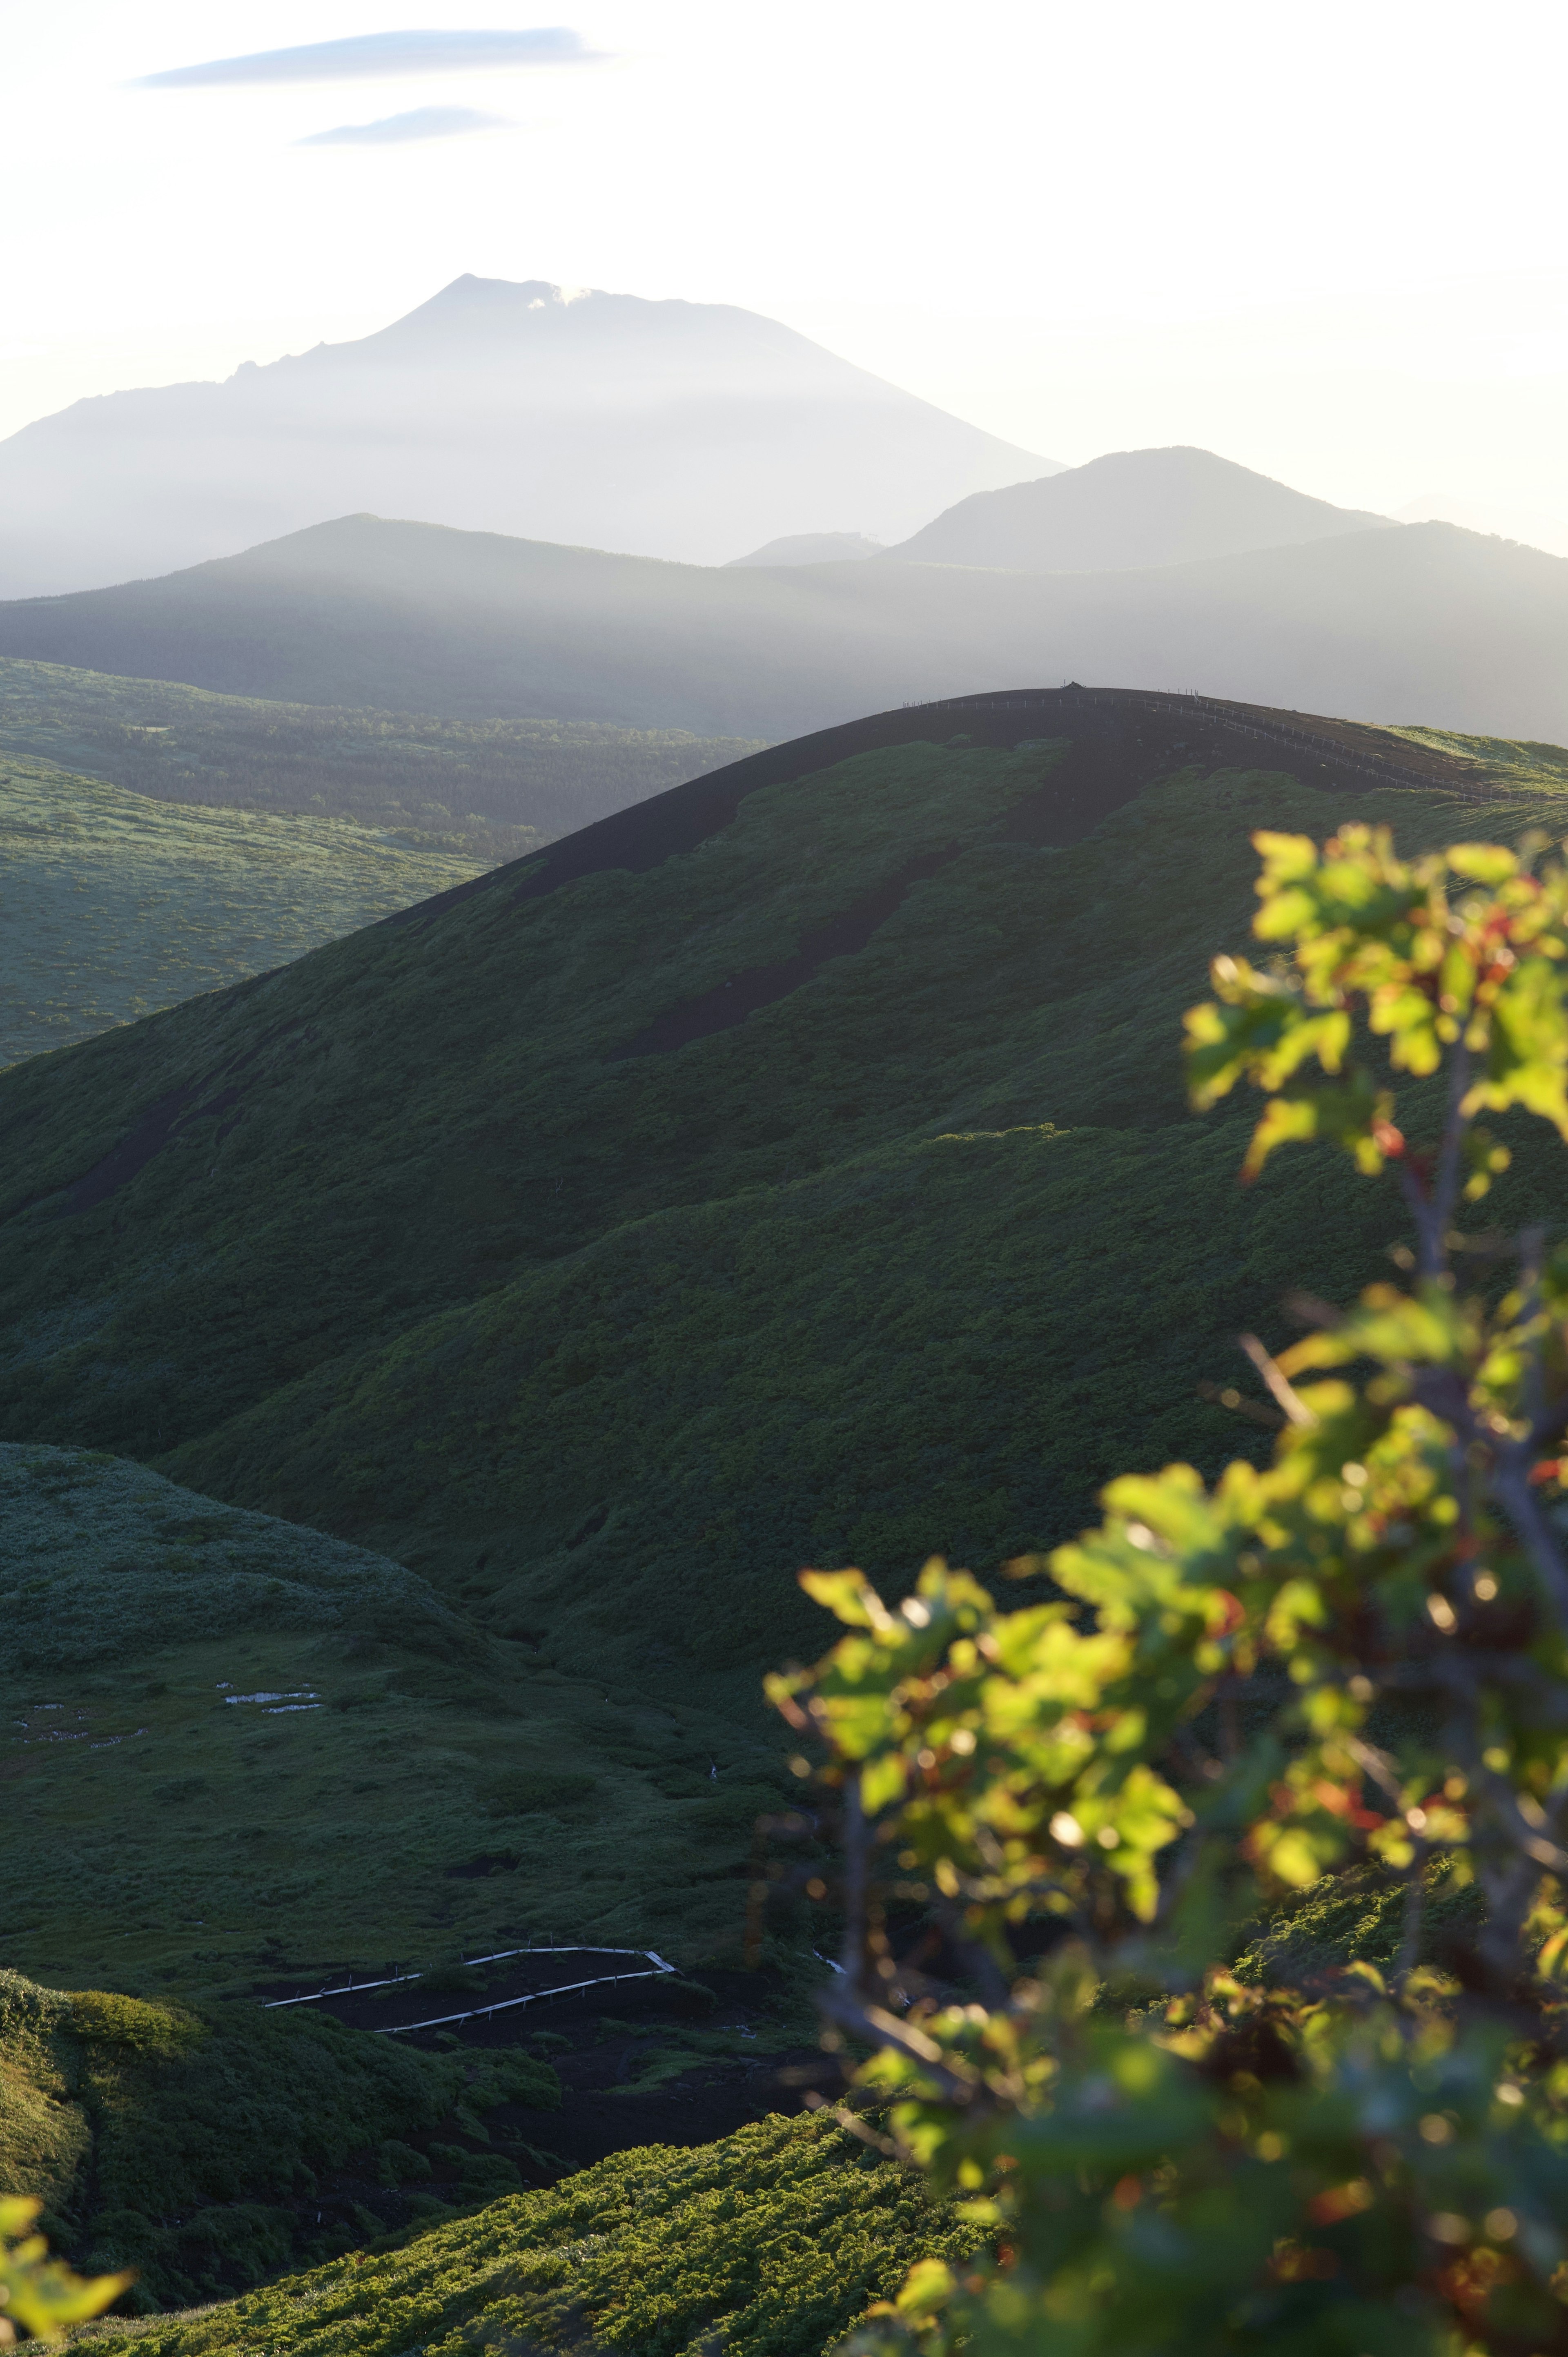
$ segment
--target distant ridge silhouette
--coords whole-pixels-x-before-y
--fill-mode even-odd
[[[983,691],[1016,680],[1144,681],[1285,708],[1568,742],[1568,561],[1443,524],[1388,526],[1191,563],[1116,572],[1036,574],[911,562],[897,557],[801,566],[699,567],[357,515],[160,579],[65,597],[0,604],[0,654],[288,701],[429,713],[453,718],[549,716],[778,739],[833,724],[871,708]]]
[[[0,596],[51,594],[156,576],[358,509],[652,556],[716,564],[745,549],[848,514],[881,540],[897,538],[966,493],[1037,474],[1052,466],[869,374],[775,321],[739,308],[464,275],[391,326],[363,339],[240,370],[227,381],[122,393],[80,403],[0,442]]]
[[[886,554],[902,559],[1036,572],[1122,570],[1179,564],[1302,544],[1379,528],[1392,521],[1368,511],[1341,510],[1201,448],[1176,447],[1108,454],[1073,469],[1058,470],[1047,478],[972,494]]]

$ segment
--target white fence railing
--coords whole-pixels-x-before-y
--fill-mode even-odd
[[[463,1960],[463,1969],[514,1959],[571,1954],[637,1956],[647,1959],[646,1970],[598,1975],[481,2003],[458,2011],[408,2023],[377,2025],[374,2033],[394,2035],[445,2027],[597,1987],[673,1974],[677,1969],[653,1951],[581,1943],[528,1946]],[[280,1999],[267,2000],[263,2010],[328,2002],[369,1991],[416,1983],[425,1976],[421,1972],[397,1973],[357,1980],[351,1971],[345,1984]]]

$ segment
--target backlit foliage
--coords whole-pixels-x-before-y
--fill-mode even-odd
[[[30,2230],[41,2206],[37,2201],[17,2197],[0,2197],[0,2344],[15,2341],[18,2325],[26,2334],[53,2339],[67,2326],[100,2313],[132,2280],[127,2274],[84,2280],[48,2258],[46,2240]]]
[[[657,2144],[618,2154],[545,2190],[495,2201],[479,2213],[395,2237],[207,2309],[138,2322],[127,2345],[113,2324],[91,2335],[95,2349],[128,2345],[140,2357],[231,2357],[238,2351],[314,2357],[476,2357],[476,2352],[539,2357],[821,2357],[867,2307],[895,2290],[920,2253],[961,2266],[977,2235],[916,2180],[822,2118],[769,2118],[693,2151]]]
[[[1346,826],[1329,844],[1263,834],[1256,933],[1268,963],[1216,959],[1213,1001],[1187,1016],[1189,1086],[1200,1108],[1247,1080],[1266,1097],[1244,1174],[1292,1138],[1332,1139],[1366,1172],[1397,1171],[1416,1231],[1410,1290],[1375,1285],[1348,1311],[1298,1297],[1305,1339],[1277,1358],[1245,1338],[1264,1396],[1219,1395],[1280,1427],[1270,1463],[1232,1462],[1210,1488],[1187,1465],[1111,1483],[1101,1525],[1047,1558],[1055,1595],[1007,1612],[968,1576],[932,1562],[896,1611],[856,1572],[804,1577],[849,1631],[822,1663],[769,1684],[842,1800],[850,1946],[831,2007],[840,2026],[878,2049],[860,2076],[892,2099],[896,2136],[991,2236],[991,2256],[969,2270],[918,2266],[865,2343],[1095,2357],[1527,2357],[1568,2344],[1568,1254],[1543,1234],[1460,1236],[1453,1222],[1507,1160],[1475,1116],[1524,1107],[1568,1135],[1567,873],[1540,852],[1473,844],[1402,863],[1385,829]],[[1261,1910],[1350,1875],[1396,1897],[1402,1932],[1386,1969],[1342,1963],[1290,1986],[1240,1955]],[[879,1929],[889,1892],[929,1906],[982,2001],[947,2004]],[[1442,1134],[1418,1146],[1396,1122],[1395,1076],[1445,1075]]]

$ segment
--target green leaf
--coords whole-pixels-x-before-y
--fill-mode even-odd
[[[1477,843],[1451,845],[1446,855],[1449,866],[1456,874],[1483,884],[1496,886],[1520,872],[1520,862],[1515,854],[1501,846]]]
[[[895,1623],[864,1574],[854,1568],[831,1573],[809,1568],[799,1573],[799,1585],[817,1602],[822,1605],[845,1625],[886,1632]]]

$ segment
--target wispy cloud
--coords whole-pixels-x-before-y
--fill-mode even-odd
[[[563,27],[507,30],[403,30],[358,36],[175,68],[141,78],[136,87],[162,89],[318,82],[441,72],[595,61],[601,53],[589,50],[577,32]]]
[[[362,124],[343,124],[308,135],[295,143],[297,146],[340,145],[377,145],[455,136],[475,132],[511,126],[509,118],[466,107],[427,106]]]

